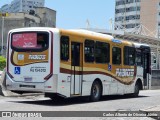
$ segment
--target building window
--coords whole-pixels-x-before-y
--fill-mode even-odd
[[[85,51],[84,49],[85,57],[85,62],[94,62],[94,46],[95,42],[92,40],[85,40]]]
[[[126,20],[126,21],[131,20],[139,20],[140,19],[140,15],[129,15],[131,16],[127,16],[124,18],[123,16],[117,17],[115,19],[116,22],[121,21],[125,21]],[[124,20],[124,19],[125,19],[125,20]]]
[[[69,58],[69,37],[67,36],[61,36],[61,60],[63,60],[67,61]]]
[[[109,53],[110,50],[110,47],[108,43],[102,42],[98,42],[97,40],[95,47],[95,57],[96,63],[109,63],[110,58],[109,55],[110,51]]]
[[[135,63],[135,48],[131,47],[129,47],[125,46],[124,49],[124,64],[127,65],[134,65]]]
[[[136,1],[132,0],[120,0],[116,2],[116,6],[122,5],[129,4],[136,2],[140,2],[142,0],[134,0]]]
[[[112,50],[112,63],[118,65],[122,64],[121,63],[121,48],[117,47],[113,47]]]
[[[138,24],[126,24],[125,26],[127,29],[134,28],[137,26],[141,25],[137,23]]]

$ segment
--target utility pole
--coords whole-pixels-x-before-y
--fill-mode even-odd
[[[1,33],[2,39],[1,37],[2,42],[1,46],[2,44],[1,50],[1,54],[3,57],[3,52],[4,40],[4,36],[3,38],[4,34],[4,31],[3,33],[4,27],[4,16],[2,16],[2,26],[1,31],[2,29]]]
[[[113,27],[114,29],[113,24],[113,19],[111,17],[109,20],[110,25],[110,29],[112,32],[112,37],[113,35],[113,30],[114,32]]]
[[[124,2],[125,7],[125,11],[123,12],[125,12],[124,17],[124,34],[126,31],[126,0]]]
[[[7,18],[8,14],[9,13],[0,13],[0,15],[2,18],[2,22],[1,26],[2,24],[1,28],[2,32],[1,30],[1,42],[2,40],[1,45],[2,45],[1,50],[1,54],[3,57],[4,44],[4,20],[6,16]]]

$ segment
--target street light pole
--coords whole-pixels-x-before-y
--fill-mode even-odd
[[[1,37],[2,41],[1,54],[3,57],[3,52],[4,40],[4,36],[3,38],[4,34],[4,31],[3,33],[4,29],[4,16],[2,16],[2,28],[1,31],[2,29],[1,33],[2,31],[1,35],[2,33],[2,39]]]

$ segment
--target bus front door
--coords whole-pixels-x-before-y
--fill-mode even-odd
[[[144,49],[146,50],[143,50],[142,54],[143,64],[143,79],[144,81],[143,80],[144,84],[144,89],[149,89],[150,83],[150,51],[148,49]]]
[[[81,95],[82,85],[82,63],[83,65],[82,61],[83,61],[82,55],[83,49],[82,51],[83,45],[83,44],[75,42],[72,42],[71,45],[71,72],[72,70],[71,75],[71,96],[79,95],[77,96]]]

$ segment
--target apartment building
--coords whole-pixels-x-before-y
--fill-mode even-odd
[[[160,35],[160,0],[116,0],[115,5],[115,29],[119,29],[120,28],[124,30],[126,32],[133,32],[137,26],[138,29],[139,27],[139,34],[143,33],[142,32],[149,36],[155,37],[159,37]]]
[[[33,11],[35,11],[35,8],[38,7],[44,7],[45,0],[14,0],[9,4],[4,5],[0,8],[0,12],[2,12],[14,13],[21,12],[28,13],[32,10]]]

